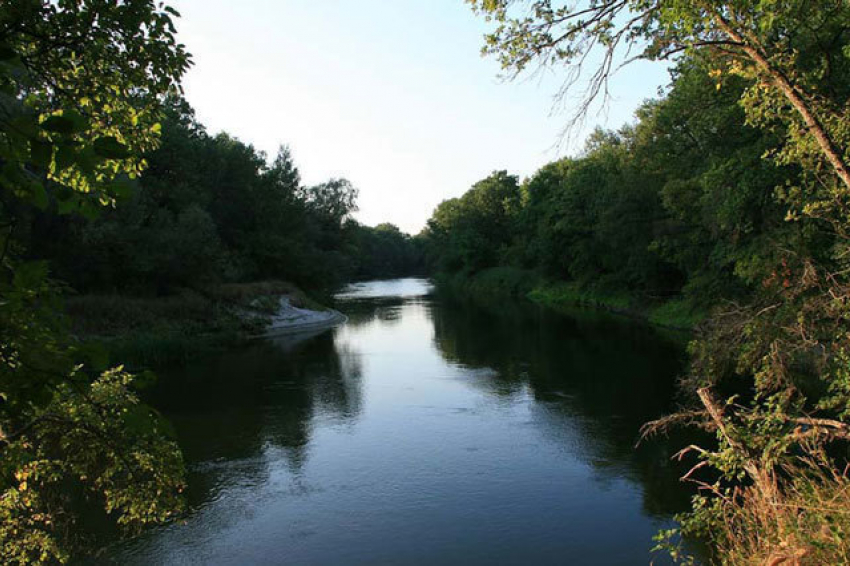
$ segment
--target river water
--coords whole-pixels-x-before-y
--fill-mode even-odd
[[[356,284],[337,297],[337,307],[349,316],[348,324],[314,336],[291,336],[221,353],[162,376],[155,403],[173,422],[189,468],[191,513],[183,520],[112,548],[97,561],[128,564],[630,564],[665,563],[664,557],[651,555],[652,538],[689,499],[668,459],[676,443],[655,441],[634,448],[641,424],[670,410],[674,379],[683,366],[683,347],[642,324],[586,312],[571,317],[516,303],[480,305],[431,295],[427,280],[406,279]]]

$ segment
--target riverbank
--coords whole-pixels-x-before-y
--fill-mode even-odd
[[[429,281],[408,279],[357,284],[338,302],[353,318],[346,331],[301,343],[296,352],[274,339],[220,352],[165,372],[149,399],[172,422],[191,473],[191,509],[180,521],[108,547],[98,561],[119,564],[263,563],[267,556],[281,556],[293,564],[368,564],[445,563],[460,555],[472,566],[497,562],[547,564],[566,556],[579,564],[648,563],[655,531],[688,506],[693,486],[677,479],[688,469],[669,457],[686,442],[660,436],[634,449],[636,430],[672,403],[673,385],[684,363],[680,348],[650,332],[636,331],[631,323],[594,316],[578,324],[557,316],[541,316],[532,305],[493,303],[496,316],[467,300],[449,301],[432,296]],[[429,525],[428,537],[422,537],[422,525]]]
[[[166,296],[95,295],[93,294],[66,297],[66,310],[73,332],[81,342],[102,347],[112,362],[141,367],[156,367],[181,363],[210,351],[239,344],[256,337],[322,330],[345,322],[345,316],[317,302],[293,284],[281,280],[221,285],[192,289],[184,289]]]
[[[682,298],[648,301],[624,292],[615,292],[583,287],[575,282],[560,282],[547,279],[533,271],[507,267],[497,267],[484,270],[473,275],[463,274],[440,274],[434,278],[438,288],[489,299],[496,299],[504,297],[524,298],[542,306],[555,309],[591,308],[646,321],[657,326],[678,330],[693,330],[705,317],[705,313],[694,309]]]
[[[291,296],[278,296],[278,302],[276,310],[272,313],[261,335],[267,337],[319,331],[347,322],[347,317],[338,311],[325,307],[319,310],[303,308],[294,304]]]

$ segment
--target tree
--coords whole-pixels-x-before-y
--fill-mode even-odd
[[[55,287],[43,262],[23,262],[25,250],[16,230],[33,210],[52,208],[60,213],[79,212],[90,216],[124,196],[145,165],[143,153],[155,147],[160,132],[159,117],[161,98],[179,87],[179,80],[191,62],[182,45],[176,42],[172,17],[178,13],[152,1],[60,0],[53,2],[14,0],[0,6],[0,225],[5,232],[0,249],[0,463],[0,555],[6,563],[65,561],[83,537],[73,529],[78,506],[94,501],[127,531],[171,518],[180,508],[183,482],[182,460],[177,445],[168,438],[166,424],[137,398],[133,377],[119,368],[105,369],[101,355],[72,341],[61,316]]]
[[[687,278],[684,294],[701,308],[710,308],[723,300],[742,300],[761,284],[758,278],[741,277],[745,266],[780,241],[789,246],[801,227],[784,222],[786,209],[773,195],[775,187],[798,178],[798,169],[763,159],[763,155],[777,144],[779,136],[745,124],[745,112],[738,102],[745,87],[743,79],[732,77],[717,90],[715,79],[708,75],[713,63],[705,57],[684,59],[673,71],[673,81],[665,98],[644,104],[637,112],[638,122],[633,129],[631,142],[635,168],[651,178],[666,215],[655,224],[653,251],[676,266]]]
[[[356,202],[358,191],[347,179],[332,179],[324,183],[310,187],[302,188],[302,197],[310,209],[329,226],[339,227],[348,216],[357,210]]]
[[[348,222],[352,241],[353,253],[349,254],[353,261],[352,275],[358,279],[368,279],[407,276],[422,271],[421,253],[418,241],[403,232],[395,225],[388,223],[383,223],[373,227],[364,226],[352,220]]]
[[[822,556],[846,560],[842,547],[818,536],[819,526],[796,531],[797,549],[786,540],[803,507],[790,502],[787,469],[810,483],[794,484],[796,492],[841,494],[841,476],[822,448],[829,441],[850,437],[850,386],[848,378],[850,280],[846,259],[850,251],[850,171],[847,164],[850,157],[850,4],[841,0],[590,0],[578,4],[541,0],[528,1],[526,14],[512,0],[468,0],[475,10],[497,23],[483,51],[498,56],[504,68],[515,76],[533,64],[565,67],[567,76],[563,92],[577,85],[590,62],[594,64],[577,116],[581,116],[598,96],[607,96],[608,79],[620,64],[636,59],[701,59],[719,91],[732,82],[747,125],[758,127],[770,143],[765,153],[775,164],[792,169],[771,183],[772,176],[747,180],[740,166],[748,158],[745,152],[695,179],[672,179],[666,187],[667,209],[693,219],[699,203],[691,198],[707,184],[742,178],[742,201],[751,190],[775,191],[789,221],[799,220],[788,238],[774,239],[734,266],[735,274],[751,284],[752,295],[717,311],[693,345],[691,371],[684,384],[694,402],[695,409],[655,424],[651,431],[677,420],[699,424],[717,433],[718,449],[688,448],[701,458],[693,472],[708,464],[721,471],[724,479],[751,485],[740,492],[719,481],[704,486],[722,497],[696,500],[693,515],[682,518],[686,530],[707,534],[731,556],[751,560],[758,527],[780,525],[765,536],[773,541],[784,540],[784,549],[758,548],[772,559],[792,560],[818,546],[832,549]],[[827,509],[811,525],[836,525],[839,517]],[[818,471],[802,471],[799,454],[808,454]]]
[[[432,250],[440,258],[434,260],[449,271],[462,270],[473,272],[498,265],[514,233],[514,224],[521,205],[521,196],[518,178],[503,171],[497,171],[478,182],[460,198],[444,201],[438,206],[427,225],[429,237],[433,243]]]
[[[291,198],[295,196],[301,186],[301,180],[299,171],[294,162],[290,148],[286,145],[281,145],[276,156],[271,165],[268,174],[272,181],[283,193]]]
[[[823,159],[827,161],[846,188],[850,189],[847,149],[847,135],[839,122],[845,109],[841,101],[830,100],[818,88],[821,79],[832,80],[834,61],[842,66],[840,47],[850,21],[850,7],[841,0],[784,0],[780,2],[754,2],[747,0],[594,0],[577,5],[549,0],[529,1],[527,14],[515,15],[512,10],[513,0],[468,0],[475,10],[498,23],[495,31],[487,36],[484,52],[497,55],[504,69],[516,76],[533,63],[545,65],[564,65],[569,69],[564,91],[579,82],[584,65],[598,51],[598,63],[592,72],[579,114],[587,110],[591,101],[601,94],[607,95],[608,79],[620,63],[638,58],[665,59],[703,48],[711,50],[720,72],[726,71],[750,78],[752,85],[745,96],[764,102],[779,93],[794,109],[798,118],[786,124],[788,138],[814,144]]]

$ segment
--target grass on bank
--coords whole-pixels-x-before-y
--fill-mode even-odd
[[[730,564],[754,565],[761,564],[850,564],[850,480],[845,476],[819,468],[792,470],[797,476],[785,490],[779,502],[768,503],[753,497],[741,507],[728,514],[719,544],[719,550]]]
[[[452,275],[444,274],[438,274],[435,278],[438,287],[445,288],[454,291],[486,298],[497,299],[503,297],[520,297],[525,296],[541,283],[540,277],[534,272],[508,267],[495,267],[471,275],[463,273],[457,273]]]
[[[775,496],[767,498],[752,486],[743,486],[700,500],[693,513],[679,517],[683,532],[709,542],[712,549],[712,563],[734,566],[815,566],[850,563],[850,478],[822,456],[800,458],[795,465],[784,470],[785,481],[777,489]],[[665,550],[684,564],[693,564],[687,553],[682,554],[681,543],[672,541],[678,534],[676,529],[662,532],[655,538],[660,543],[656,550]]]
[[[685,299],[679,297],[661,301],[645,301],[626,292],[586,287],[574,282],[553,282],[532,271],[503,266],[484,270],[473,275],[466,274],[440,275],[436,277],[437,285],[450,290],[488,299],[497,299],[501,297],[522,297],[544,306],[554,308],[590,307],[646,320],[655,325],[677,329],[691,329],[705,318],[705,313],[692,307]]]
[[[314,310],[324,310],[323,306],[310,298],[295,285],[282,281],[264,281],[249,283],[220,285],[199,289],[183,289],[167,296],[134,296],[115,294],[92,294],[67,297],[65,302],[73,333],[84,342],[101,344],[108,352],[112,360],[133,366],[156,367],[184,362],[203,353],[239,342],[246,337],[260,332],[266,321],[265,317],[275,312],[281,295],[287,295],[293,305]]]
[[[557,305],[588,306],[607,309],[616,312],[628,313],[636,310],[635,300],[627,294],[622,292],[604,292],[582,287],[575,283],[547,283],[537,287],[528,294],[528,298],[538,303],[553,306]]]

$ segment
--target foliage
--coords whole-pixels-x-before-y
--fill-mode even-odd
[[[180,454],[164,422],[137,397],[143,382],[119,368],[107,369],[105,351],[91,343],[81,345],[74,334],[110,333],[112,351],[148,361],[186,355],[209,334],[224,335],[240,324],[218,291],[226,284],[282,277],[309,286],[329,287],[351,277],[405,272],[418,263],[418,243],[393,227],[367,228],[352,221],[358,191],[344,178],[311,187],[303,186],[289,148],[283,145],[270,163],[265,154],[225,133],[209,135],[181,94],[180,79],[192,62],[175,35],[176,10],[152,0],[57,0],[13,0],[0,6],[0,366],[0,557],[6,562],[63,562],[89,543],[82,518],[98,508],[126,532],[173,518],[182,506],[183,473]],[[65,295],[100,292],[99,298],[71,300],[72,325],[63,315]]]
[[[404,233],[396,226],[390,223],[382,223],[373,228],[350,222],[346,227],[351,235],[352,245],[350,254],[352,261],[351,276],[356,279],[389,278],[421,273],[424,271],[424,260],[419,240]]]
[[[602,293],[574,283],[561,282],[538,287],[531,291],[529,298],[535,302],[549,306],[592,306],[615,312],[628,313],[639,313],[632,297],[624,293]]]
[[[438,273],[435,277],[437,289],[450,291],[454,295],[469,297],[475,299],[479,298],[500,300],[512,297],[525,297],[534,291],[537,286],[541,283],[541,279],[537,273],[512,266],[500,266],[483,270],[472,276],[464,273]]]
[[[685,53],[708,53],[715,67],[711,74],[719,78],[728,73],[749,79],[743,100],[751,123],[771,122],[783,129],[787,143],[781,153],[787,162],[802,163],[808,159],[807,168],[812,173],[827,170],[848,190],[850,183],[842,116],[846,109],[840,92],[825,90],[842,85],[842,71],[845,67],[843,48],[850,10],[842,0],[793,0],[752,2],[745,0],[597,0],[578,5],[550,0],[530,0],[525,14],[514,12],[513,0],[467,0],[477,12],[496,23],[495,30],[488,34],[483,52],[496,55],[505,69],[515,76],[532,64],[566,67],[567,77],[562,94],[579,83],[587,61],[597,60],[577,115],[581,116],[599,94],[607,96],[609,78],[621,63],[637,59],[669,59]]]
[[[77,210],[94,215],[99,204],[111,203],[126,190],[120,177],[136,177],[145,166],[141,154],[155,145],[159,130],[157,98],[175,87],[190,62],[181,45],[176,43],[172,18],[176,13],[170,8],[157,8],[153,0],[118,4],[98,0],[45,2],[33,0],[16,0],[6,3],[0,13],[0,108],[3,123],[1,151],[3,185],[15,198],[42,208],[47,206],[49,189],[62,211]],[[14,202],[4,198],[5,214]]]
[[[567,280],[575,301],[611,304],[610,297],[622,298],[614,308],[655,312],[664,319],[658,305],[677,299],[679,322],[689,319],[689,312],[705,311],[720,301],[747,297],[761,281],[746,274],[755,262],[762,261],[772,239],[799,240],[796,229],[784,222],[785,210],[772,199],[773,187],[787,179],[795,179],[796,169],[776,166],[760,157],[776,138],[745,125],[745,116],[737,102],[743,87],[733,82],[718,90],[703,57],[684,60],[673,72],[673,86],[663,99],[648,102],[638,110],[638,123],[615,132],[595,131],[581,156],[549,163],[523,182],[507,216],[497,209],[476,206],[471,196],[444,202],[435,211],[423,235],[430,264],[438,270],[471,273],[499,265],[510,265],[534,270],[556,283]],[[494,215],[498,215],[499,237],[477,235]]]
[[[462,198],[445,201],[438,206],[427,223],[426,234],[431,244],[432,261],[442,269],[476,271],[495,264],[498,257],[508,243],[516,213],[519,209],[521,201],[518,179],[501,170],[478,182]]]
[[[92,220],[72,216],[58,217],[50,210],[32,215],[28,245],[30,256],[50,260],[56,274],[80,292],[173,295],[187,288],[199,291],[218,284],[273,279],[289,280],[308,288],[327,288],[353,277],[364,278],[412,272],[418,260],[415,241],[390,227],[367,228],[349,218],[356,209],[357,190],[347,180],[337,179],[312,187],[303,187],[291,150],[282,145],[270,164],[262,152],[226,134],[209,135],[185,100],[173,95],[166,102],[160,147],[145,156],[149,167],[136,183],[137,189],[124,203]]]
[[[579,85],[593,62],[577,117],[586,112],[597,96],[607,96],[608,79],[620,63],[636,59],[676,59],[672,87],[665,97],[642,107],[636,125],[597,139],[583,157],[548,166],[526,183],[526,222],[519,222],[515,248],[532,250],[524,264],[581,285],[620,288],[649,297],[683,296],[676,309],[714,310],[691,347],[692,367],[682,389],[691,406],[649,428],[656,431],[678,421],[698,425],[718,433],[716,447],[690,447],[682,452],[699,457],[689,479],[712,467],[720,476],[701,484],[716,497],[695,499],[694,513],[682,518],[684,530],[709,538],[730,561],[840,561],[846,551],[834,531],[822,535],[812,529],[840,529],[844,519],[834,505],[807,514],[806,505],[839,494],[844,481],[834,468],[844,464],[816,458],[812,472],[801,473],[800,457],[820,453],[829,442],[848,438],[847,329],[850,286],[847,267],[850,136],[847,117],[850,74],[850,5],[836,0],[763,2],[728,0],[595,0],[578,4],[536,0],[521,4],[505,0],[469,0],[473,8],[495,24],[483,52],[496,55],[512,77],[536,65],[562,67],[566,73],[564,92]],[[497,263],[517,262],[510,254],[498,254]]]
[[[705,312],[695,308],[685,300],[679,299],[672,299],[652,309],[649,314],[648,319],[651,323],[672,328],[685,329],[689,329],[698,327],[705,317]]]
[[[180,510],[183,472],[181,456],[163,423],[133,392],[134,377],[118,368],[107,370],[98,351],[77,345],[68,335],[57,290],[44,262],[26,260],[26,225],[34,211],[50,208],[61,214],[75,211],[91,217],[126,194],[128,179],[136,178],[145,166],[142,154],[155,146],[159,135],[159,104],[162,97],[177,88],[190,59],[174,37],[173,9],[150,2],[56,1],[15,0],[0,7],[0,225],[5,233],[0,248],[0,526],[0,557],[10,563],[66,561],[83,537],[74,527],[80,507],[100,508],[127,531],[167,520]]]
[[[779,507],[761,498],[757,490],[746,487],[711,489],[712,495],[695,498],[693,513],[679,517],[684,532],[691,536],[701,536],[714,539],[715,544],[714,555],[718,563],[740,565],[789,564],[844,564],[850,561],[850,515],[847,510],[849,486],[847,477],[834,471],[835,465],[822,456],[804,461],[784,471],[788,477],[782,495],[782,503]],[[674,556],[687,560],[687,554],[675,538],[678,532],[674,529],[661,532],[656,538],[659,550],[672,549]]]
[[[183,471],[182,455],[175,442],[162,440],[168,432],[167,426],[151,409],[141,404],[132,390],[134,378],[119,368],[105,371],[92,381],[72,371],[65,383],[58,384],[50,401],[29,414],[27,429],[7,434],[3,451],[2,474],[9,479],[0,501],[0,552],[7,563],[65,562],[70,556],[68,544],[81,538],[77,521],[70,511],[96,496],[106,512],[127,532],[135,532],[146,525],[159,523],[176,515],[182,509]],[[75,484],[85,492],[76,496]]]

